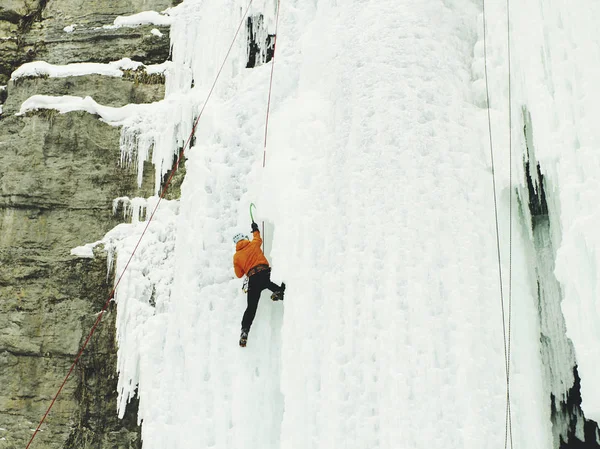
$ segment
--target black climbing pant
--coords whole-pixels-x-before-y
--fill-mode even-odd
[[[249,330],[254,319],[261,293],[264,289],[268,289],[273,292],[281,291],[281,287],[270,281],[270,268],[258,272],[249,277],[247,296],[247,307],[242,320],[242,329]]]

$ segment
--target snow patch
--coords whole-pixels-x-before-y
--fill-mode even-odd
[[[72,24],[72,25],[67,26],[63,28],[63,32],[64,31],[67,33],[73,33],[75,29],[77,26],[76,24]]]
[[[123,70],[137,70],[137,69],[145,67],[143,63],[138,61],[134,61],[129,58],[122,58],[122,59],[118,61],[110,62],[108,64],[116,68]]]
[[[171,68],[173,67],[173,65],[172,61],[165,61],[165,62],[158,64],[156,64],[145,66],[146,73],[150,74],[165,73]]]
[[[86,245],[73,248],[70,252],[71,255],[83,258],[89,258],[94,259],[93,249],[98,245],[104,243],[101,241],[97,241],[93,243],[84,244]]]
[[[66,113],[76,111],[83,111],[97,115],[104,121],[109,124],[115,126],[123,125],[128,120],[134,120],[141,110],[148,110],[153,108],[156,103],[144,104],[129,104],[119,108],[104,106],[97,103],[91,97],[61,96],[34,95],[21,104],[20,111],[14,115],[19,116],[31,111],[42,109],[54,109],[61,113]]]
[[[155,28],[151,30],[151,34],[158,37],[163,37],[164,34],[157,29]]]
[[[12,73],[11,78],[13,81],[23,77],[35,77],[40,76],[57,77],[80,76],[94,74],[98,74],[107,76],[118,77],[122,76],[123,72],[117,67],[111,64],[91,63],[76,63],[65,65],[55,65],[42,61],[25,63]]]
[[[121,60],[110,62],[106,64],[98,63],[75,63],[64,65],[58,65],[50,64],[44,61],[37,61],[29,63],[25,63],[12,73],[11,78],[13,81],[23,77],[34,77],[38,76],[59,77],[82,76],[96,74],[115,77],[122,77],[124,70],[136,70],[145,69],[148,74],[158,73],[162,73],[170,66],[171,62],[167,61],[163,63],[146,66],[142,63],[138,61],[134,61],[129,58],[122,58]]]
[[[173,22],[173,18],[166,14],[162,14],[155,11],[146,11],[128,16],[118,16],[114,21],[113,25],[104,25],[103,29],[114,29],[122,27],[135,27],[145,25],[170,26]]]

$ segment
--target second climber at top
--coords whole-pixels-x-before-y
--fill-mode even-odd
[[[261,293],[264,289],[268,289],[273,292],[270,298],[274,301],[283,300],[285,288],[284,282],[279,286],[271,281],[270,277],[271,269],[267,260],[261,248],[262,243],[262,239],[256,223],[252,222],[251,226],[253,234],[253,239],[251,242],[246,235],[240,233],[234,236],[233,240],[236,245],[236,251],[233,257],[233,264],[236,276],[240,279],[245,273],[248,277],[247,300],[247,307],[243,316],[241,327],[240,346],[245,347],[247,342],[248,334],[256,313],[259,300]]]

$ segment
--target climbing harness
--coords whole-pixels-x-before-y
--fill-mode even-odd
[[[160,196],[133,251],[130,256],[123,270],[117,280],[108,298],[99,314],[84,343],[80,349],[66,376],[52,400],[50,405],[46,411],[28,443],[25,449],[29,448],[56,401],[57,398],[63,389],[102,318],[115,294],[116,290],[129,266],[155,214],[169,187],[174,175],[178,168],[185,151],[194,135],[198,123],[210,98],[236,40],[240,30],[245,20],[253,0],[250,0],[243,16],[236,31],[232,41],[203,105],[193,125],[190,135],[182,148],[179,152],[175,165],[163,188]]]
[[[508,327],[506,322],[505,303],[504,298],[499,231],[498,209],[496,187],[492,131],[487,63],[486,17],[485,0],[483,0],[483,28],[484,50],[484,65],[488,127],[489,136],[493,190],[496,236],[501,305],[503,332],[503,338],[505,362],[506,384],[505,440],[503,448],[507,449],[509,441],[511,449],[513,448],[510,396],[510,365],[511,331],[512,287],[512,163],[512,108],[511,75],[510,16],[510,2],[506,0],[507,14],[508,60],[508,94],[509,138],[509,253],[508,300]]]

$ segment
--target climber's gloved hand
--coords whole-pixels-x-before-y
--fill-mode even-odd
[[[260,231],[259,230],[259,229],[257,224],[258,223],[252,222],[251,226],[252,230],[252,232]]]

